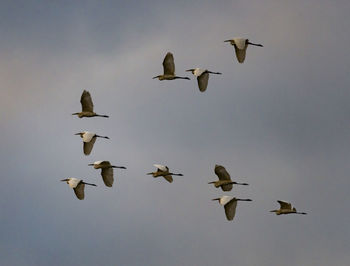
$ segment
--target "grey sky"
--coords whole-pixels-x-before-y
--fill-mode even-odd
[[[1,81],[0,116],[1,127],[0,158],[2,181],[0,188],[0,265],[291,265],[349,265],[350,216],[347,212],[350,164],[349,50],[350,36],[349,1],[249,1],[155,1],[140,5],[135,1],[73,1],[2,1],[0,11],[0,77]],[[227,195],[252,198],[253,202],[239,202],[234,222],[226,222],[224,209],[211,199],[224,194],[206,183],[214,178],[215,163],[223,164],[233,177],[240,177],[251,186],[235,188]],[[163,59],[168,50],[174,53],[177,75],[186,75],[185,70],[198,66],[221,72],[223,76],[211,76],[206,93],[199,93],[195,79],[160,82],[151,78],[161,73]],[[80,109],[79,99],[83,89],[90,90],[97,112],[110,115],[109,119],[79,119],[70,115]],[[116,182],[112,189],[104,187],[99,173],[86,164],[105,159],[129,169],[115,171]],[[249,47],[245,64],[237,64],[232,47],[222,41],[237,36],[248,37],[252,42],[263,43],[265,48]],[[70,188],[58,180],[76,176],[99,186],[86,189],[85,201],[78,201]],[[90,156],[83,156],[81,139],[73,133],[86,130],[109,136],[111,140],[98,140]],[[185,177],[175,177],[172,184],[144,175],[153,169],[152,163],[167,164],[172,170],[182,172]],[[278,207],[276,200],[291,201],[298,210],[309,212],[307,216],[277,217],[267,211]]]

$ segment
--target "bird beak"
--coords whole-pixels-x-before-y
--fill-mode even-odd
[[[63,179],[59,181],[65,182],[69,180],[67,179]]]
[[[226,40],[223,42],[231,42],[231,40]]]
[[[78,115],[80,113],[74,113],[71,115]]]
[[[155,79],[159,77],[157,76],[156,76],[151,79]]]
[[[218,200],[219,202],[220,200],[220,198],[214,198],[216,199],[212,199],[212,201]]]
[[[195,70],[193,69],[190,69],[186,70],[186,72],[191,72]]]
[[[212,184],[216,182],[214,181],[210,182],[208,182],[208,184]]]
[[[80,133],[76,133],[73,135],[80,135]]]
[[[276,212],[276,210],[272,210],[269,212]]]
[[[150,172],[152,173],[148,173],[145,175],[152,175],[154,173]]]
[[[88,164],[88,166],[94,166],[94,164]]]

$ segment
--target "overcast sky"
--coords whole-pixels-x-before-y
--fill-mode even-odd
[[[350,260],[349,174],[350,170],[350,52],[350,1],[297,0],[293,1],[258,0],[222,1],[106,1],[24,1],[2,1],[0,5],[0,119],[1,131],[0,152],[1,177],[0,196],[0,265],[257,265],[261,266],[282,265],[348,265]],[[215,179],[214,164],[222,164],[237,181],[248,182],[250,186],[236,187],[225,194],[243,198],[252,198],[253,202],[239,202],[234,221],[227,221],[223,207],[210,199],[225,195],[206,183]],[[110,160],[113,164],[126,166],[127,170],[115,170],[115,182],[112,188],[105,187],[98,171],[87,165],[98,160]],[[70,114],[80,111],[80,96],[84,89],[90,90],[97,113],[110,115],[109,119],[100,118],[80,119]],[[177,75],[190,76],[191,80],[158,81],[151,78],[162,73],[162,61],[168,50],[174,54]],[[239,35],[265,47],[248,47],[245,64],[238,64],[232,45],[222,42]],[[224,73],[211,76],[207,92],[199,93],[196,80],[185,69],[200,67]],[[73,134],[85,130],[109,136],[110,140],[98,139],[90,156],[83,156],[81,139]],[[79,201],[69,187],[59,180],[74,176],[99,186],[85,188],[85,200]],[[153,163],[166,164],[174,171],[184,173],[170,184],[163,179],[144,175],[154,169]],[[296,215],[276,216],[268,211],[279,207],[276,200],[290,201],[298,210],[308,212],[306,216]]]

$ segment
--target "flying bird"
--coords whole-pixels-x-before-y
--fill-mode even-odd
[[[158,169],[156,170],[158,171],[154,172],[147,173],[147,175],[151,175],[155,178],[161,176],[165,178],[170,184],[171,182],[172,184],[173,180],[172,176],[183,176],[183,174],[179,174],[171,173],[169,172],[169,168],[166,166],[165,166],[158,164],[154,164],[154,166]]]
[[[245,59],[247,47],[250,45],[262,47],[264,46],[261,44],[257,44],[249,42],[249,40],[244,38],[235,38],[233,39],[223,41],[225,42],[229,42],[234,46],[237,59],[239,63],[243,63]]]
[[[277,201],[280,205],[280,209],[276,210],[273,210],[269,212],[274,212],[277,214],[275,215],[288,214],[300,214],[305,215],[308,213],[302,212],[297,212],[297,210],[293,207],[292,207],[291,203],[286,202],[277,200],[279,201]]]
[[[214,173],[218,176],[219,180],[210,182],[207,184],[214,184],[215,188],[222,187],[220,188],[224,191],[231,191],[233,186],[232,187],[233,184],[240,185],[249,185],[246,183],[240,183],[232,181],[230,176],[229,174],[223,166],[219,165],[215,165]]]
[[[102,138],[109,139],[109,137],[105,136],[100,136],[94,133],[86,131],[82,132],[81,132],[74,134],[76,135],[80,135],[80,136],[83,140],[83,151],[85,155],[89,155],[91,152],[93,148],[96,138]]]
[[[230,196],[227,196],[225,195],[220,198],[211,199],[214,201],[217,200],[217,202],[218,200],[220,205],[224,206],[226,216],[227,220],[232,221],[235,216],[236,209],[237,205],[237,201],[253,201],[250,199],[241,199]]]
[[[111,165],[109,161],[97,161],[92,164],[89,164],[89,166],[93,166],[96,169],[101,169],[101,174],[104,184],[108,187],[112,187],[114,181],[113,172],[113,168],[127,169],[123,166],[117,166]]]
[[[93,111],[93,107],[94,107],[90,93],[88,91],[84,90],[81,96],[81,100],[80,100],[82,107],[82,112],[77,113],[73,113],[72,115],[76,115],[80,118],[87,117],[103,117],[107,118],[110,116],[105,115],[101,115],[97,114]]]
[[[197,77],[198,86],[200,91],[203,92],[207,89],[209,77],[209,74],[221,74],[219,75],[223,74],[219,72],[212,72],[206,69],[195,68],[193,69],[189,69],[185,71],[191,71],[193,75]]]
[[[75,194],[79,200],[83,200],[84,198],[84,191],[85,185],[95,186],[97,185],[93,184],[87,183],[80,179],[74,178],[67,178],[60,181],[66,182],[69,186],[70,187],[74,189]]]
[[[157,78],[160,80],[168,80],[181,79],[185,79],[190,80],[190,78],[186,77],[180,77],[175,75],[175,69],[174,58],[172,53],[168,52],[165,57],[163,61],[163,66],[164,74],[153,77],[153,79]]]

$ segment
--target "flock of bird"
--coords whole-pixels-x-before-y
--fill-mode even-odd
[[[241,183],[233,181],[224,166],[216,165],[214,171],[219,180],[207,183],[212,184],[217,188],[221,188],[223,192],[231,191],[234,185],[249,185],[246,183]],[[94,169],[101,169],[101,174],[104,184],[108,187],[112,187],[114,181],[113,174],[113,168],[126,169],[126,167],[113,165],[108,161],[97,161],[88,165],[94,167]],[[190,80],[189,77],[175,76],[175,70],[174,57],[172,53],[168,52],[163,61],[163,74],[153,77],[153,79],[165,80],[184,79]],[[213,201],[218,201],[220,205],[224,206],[226,217],[229,221],[234,219],[238,201],[253,201],[250,199],[242,199],[231,196],[226,195],[213,199]],[[108,118],[109,116],[105,115],[101,115],[94,112],[94,107],[90,93],[84,89],[80,100],[83,111],[71,114],[76,115],[80,118],[87,117],[101,117]],[[234,47],[236,56],[239,63],[244,63],[248,45],[263,47],[264,45],[252,43],[247,39],[241,38],[234,38],[223,42],[228,42]],[[191,72],[197,79],[199,90],[202,92],[206,91],[208,84],[209,74],[221,75],[223,73],[217,72],[213,72],[206,69],[196,68],[185,70]],[[101,138],[110,139],[106,136],[101,136],[91,132],[85,131],[74,134],[80,136],[83,141],[83,154],[90,155],[97,138]],[[75,194],[79,200],[84,200],[84,191],[85,185],[96,186],[96,184],[87,183],[80,179],[74,178],[62,179],[74,190]],[[162,177],[171,184],[173,181],[173,176],[183,176],[183,174],[171,172],[167,166],[156,164],[153,165],[158,169],[154,172],[147,173],[147,175],[151,175],[155,178]],[[307,214],[304,212],[298,212],[290,203],[282,201],[277,201],[280,205],[280,209],[269,211],[277,214],[275,215],[288,214]]]

